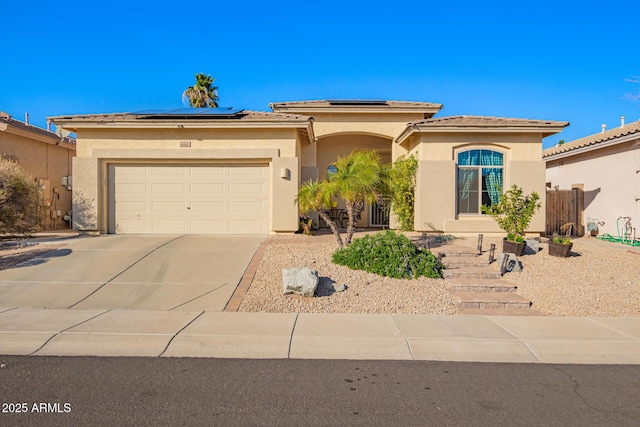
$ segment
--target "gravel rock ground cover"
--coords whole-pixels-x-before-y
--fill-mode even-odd
[[[517,293],[533,302],[533,308],[547,315],[560,316],[587,316],[640,317],[640,247],[627,246],[617,243],[605,242],[592,238],[573,239],[572,257],[564,258],[555,257],[548,254],[548,247],[546,243],[541,244],[542,249],[538,254],[521,256],[523,271],[519,273],[509,273],[504,277],[518,286]],[[488,248],[491,243],[495,243],[497,248],[501,248],[501,237],[485,238],[484,248]],[[472,238],[465,238],[469,243]]]
[[[445,288],[445,280],[421,278],[410,280],[391,279],[333,264],[330,256],[337,246],[332,235],[307,236],[294,235],[290,236],[272,236],[267,239],[265,252],[252,283],[238,311],[248,312],[370,313],[435,314],[461,314],[452,295]],[[640,317],[640,249],[592,239],[575,239],[572,252],[576,255],[568,258],[559,258],[548,255],[547,246],[544,242],[540,253],[521,257],[524,269],[521,273],[509,273],[504,277],[518,286],[517,293],[532,300],[533,308],[547,315],[560,316],[607,316]],[[282,294],[282,268],[308,266],[319,271],[320,281],[315,298]],[[476,248],[477,236],[456,238],[452,243]],[[494,243],[501,250],[501,237],[484,236],[484,250]],[[334,284],[348,286],[345,292],[334,292]],[[416,240],[417,233],[408,236]]]
[[[308,236],[295,235],[291,236],[273,236],[268,239],[265,252],[249,289],[238,311],[253,312],[353,313],[394,313],[417,314],[457,314],[461,313],[453,297],[445,288],[445,280],[424,278],[414,279],[392,279],[334,264],[331,261],[331,254],[338,248],[333,235]],[[309,267],[318,271],[320,280],[315,297],[311,298],[294,295],[282,295],[282,269],[289,267]],[[333,287],[346,284],[346,291],[336,292]]]

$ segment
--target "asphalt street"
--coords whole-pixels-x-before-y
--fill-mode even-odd
[[[267,360],[164,358],[40,357],[0,356],[0,426],[79,425],[195,425],[224,426],[344,426],[349,425],[390,426],[640,426],[640,365],[569,365],[400,361],[371,361],[271,359]]]

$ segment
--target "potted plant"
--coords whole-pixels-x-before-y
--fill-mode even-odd
[[[561,226],[561,231],[565,233],[565,236],[560,236],[556,233],[549,241],[548,247],[549,249],[549,254],[554,256],[561,257],[569,257],[573,244],[570,236],[571,230],[574,224],[572,223],[568,223]]]
[[[521,256],[526,246],[524,238],[524,232],[529,225],[533,216],[542,205],[538,202],[539,196],[535,191],[528,195],[523,195],[523,190],[514,184],[512,188],[501,195],[499,202],[491,205],[483,205],[481,208],[482,212],[489,215],[498,223],[499,227],[507,233],[507,237],[503,241],[503,252],[508,253],[513,253],[517,256]]]

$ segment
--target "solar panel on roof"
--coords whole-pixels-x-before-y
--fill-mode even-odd
[[[332,105],[386,105],[386,100],[372,99],[334,99],[330,100],[326,100]]]
[[[230,107],[224,107],[220,108],[183,108],[164,110],[155,109],[140,111],[131,114],[143,116],[162,116],[166,117],[179,116],[233,116],[243,110],[241,109],[234,109]]]

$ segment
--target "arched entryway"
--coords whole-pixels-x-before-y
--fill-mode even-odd
[[[360,133],[342,133],[319,137],[317,141],[316,154],[316,163],[318,170],[318,179],[326,179],[329,166],[340,157],[348,156],[352,151],[363,150],[372,150],[378,152],[381,158],[382,163],[390,163],[392,160],[392,138],[376,135]],[[385,207],[374,204],[373,206],[367,205],[364,206],[357,224],[358,227],[389,227],[389,222],[388,211]],[[337,209],[344,209],[344,203],[342,200],[338,200]]]

